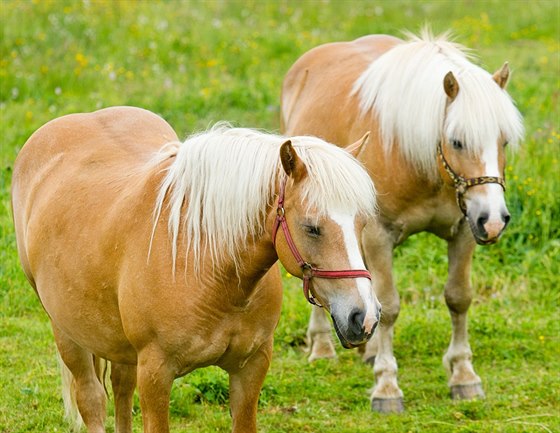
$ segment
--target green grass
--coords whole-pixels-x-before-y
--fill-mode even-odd
[[[470,330],[475,366],[482,379],[487,396],[485,401],[454,402],[449,399],[441,358],[450,338],[450,326],[442,295],[447,260],[444,242],[424,234],[413,237],[396,251],[395,274],[404,305],[396,328],[395,347],[407,409],[406,414],[383,416],[370,412],[367,391],[374,379],[371,370],[352,352],[338,348],[339,359],[308,364],[302,348],[309,310],[300,292],[300,282],[286,276],[282,318],[276,333],[274,359],[262,393],[258,420],[261,432],[549,432],[560,431],[560,301],[559,297],[560,217],[560,116],[559,105],[560,49],[560,14],[558,1],[359,1],[302,2],[246,1],[178,2],[14,1],[0,0],[0,300],[0,432],[66,432],[54,345],[47,318],[19,268],[9,207],[9,187],[13,160],[29,135],[48,120],[70,112],[89,111],[112,105],[137,105],[159,113],[171,123],[181,137],[221,119],[243,126],[279,130],[279,92],[285,71],[303,52],[321,43],[354,38],[369,33],[399,34],[401,28],[416,31],[428,21],[436,33],[451,28],[460,42],[476,50],[484,67],[493,72],[507,59],[514,71],[509,90],[524,116],[527,134],[519,153],[509,156],[507,200],[513,220],[500,244],[477,249],[472,276],[476,297],[470,312]],[[226,375],[211,367],[176,381],[172,394],[171,411],[172,431],[221,432],[231,429],[227,403]],[[135,432],[141,432],[141,419],[136,401]],[[113,431],[112,412],[110,408],[109,431]]]

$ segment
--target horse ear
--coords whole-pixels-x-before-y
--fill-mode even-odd
[[[456,79],[451,71],[450,71],[445,75],[443,84],[445,92],[452,102],[455,99],[459,91],[459,87],[458,83]]]
[[[362,138],[351,144],[346,147],[345,150],[349,152],[353,157],[358,158],[362,151],[366,146],[369,140],[370,132],[371,131],[367,131]]]
[[[292,145],[291,140],[288,140],[282,144],[280,148],[280,157],[283,168],[287,175],[291,177],[297,182],[304,178],[307,174],[307,170],[304,163],[301,160],[295,151]]]
[[[505,89],[506,85],[507,85],[510,73],[509,66],[508,62],[506,61],[501,68],[494,73],[493,76],[494,81],[501,87],[499,88]]]

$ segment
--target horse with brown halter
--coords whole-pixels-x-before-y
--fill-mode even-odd
[[[393,354],[393,327],[399,312],[399,298],[392,278],[392,250],[413,234],[427,230],[448,242],[448,278],[445,288],[445,299],[451,315],[452,338],[443,362],[449,373],[449,384],[453,398],[471,398],[484,396],[480,379],[473,369],[467,331],[467,311],[471,302],[470,269],[476,243],[484,245],[496,242],[510,220],[504,197],[505,145],[516,147],[523,134],[522,118],[505,90],[509,75],[507,62],[493,76],[472,63],[461,46],[448,40],[447,36],[434,37],[426,31],[421,37],[410,36],[408,41],[385,35],[369,35],[350,42],[329,43],[315,48],[306,53],[292,66],[284,80],[282,98],[282,128],[285,134],[312,134],[339,145],[345,145],[366,131],[371,131],[371,141],[357,158],[364,163],[376,186],[381,216],[366,226],[363,236],[367,268],[374,274],[374,287],[383,307],[383,314],[379,331],[364,349],[364,359],[374,363],[376,383],[371,396],[373,409],[384,412],[403,411],[402,393],[397,382],[397,364]],[[311,349],[310,359],[336,356],[330,338],[330,326],[323,314],[314,308],[307,333]]]
[[[375,214],[375,193],[370,177],[350,153],[312,137],[285,138],[245,129],[219,125],[180,144],[173,129],[157,115],[137,108],[117,107],[86,114],[73,114],[51,121],[33,134],[19,153],[13,170],[12,201],[18,250],[23,269],[50,318],[59,353],[72,378],[77,408],[90,433],[104,432],[105,393],[92,359],[102,358],[110,361],[118,433],[131,432],[132,396],[137,384],[145,432],[169,432],[168,407],[173,380],[203,366],[217,365],[229,373],[231,414],[234,432],[256,432],[257,400],[271,359],[274,330],[279,319],[282,295],[278,258],[290,273],[306,279],[306,296],[313,297],[331,313],[344,346],[362,345],[372,334],[381,312],[360,252],[359,234],[365,222]],[[350,150],[359,151],[361,141]]]

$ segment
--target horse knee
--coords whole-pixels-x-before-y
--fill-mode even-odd
[[[465,313],[468,309],[472,301],[472,292],[470,288],[463,290],[457,290],[445,289],[445,300],[449,310],[455,313],[460,314]]]
[[[400,302],[398,298],[389,300],[385,302],[381,301],[381,312],[380,323],[385,326],[394,324],[399,314],[400,310]]]

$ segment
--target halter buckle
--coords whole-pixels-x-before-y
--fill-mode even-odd
[[[465,194],[469,186],[467,182],[462,177],[455,183],[455,187],[458,194],[463,195]]]
[[[306,278],[311,279],[313,276],[313,267],[310,263],[306,262],[303,262],[300,266],[302,273],[305,279]]]

